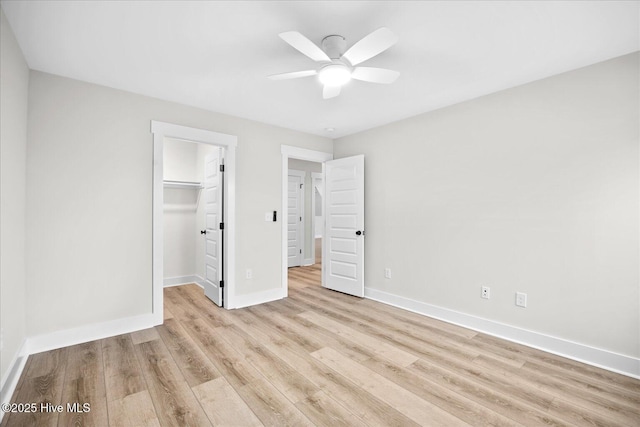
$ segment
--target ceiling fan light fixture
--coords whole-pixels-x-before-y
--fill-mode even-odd
[[[341,64],[331,64],[324,67],[320,70],[318,74],[320,82],[324,85],[329,86],[342,86],[347,83],[351,80],[351,73],[350,69],[346,66]]]

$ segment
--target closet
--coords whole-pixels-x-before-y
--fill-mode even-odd
[[[164,245],[164,286],[171,286],[189,283],[199,283],[202,287],[207,276],[205,237],[201,232],[206,229],[205,216],[206,190],[205,185],[205,157],[220,156],[220,148],[215,146],[165,138],[163,162],[164,184],[163,229]]]

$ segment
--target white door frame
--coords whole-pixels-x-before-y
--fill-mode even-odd
[[[287,223],[286,219],[287,205],[288,169],[288,160],[291,158],[308,161],[322,163],[322,172],[324,175],[324,162],[333,159],[333,154],[319,151],[311,150],[282,144],[281,149],[282,158],[281,173],[281,224],[281,261],[282,269],[281,273],[282,277],[281,294],[281,298],[288,297],[287,246]]]
[[[151,120],[151,131],[153,135],[153,194],[152,227],[152,314],[156,325],[163,324],[163,263],[164,253],[163,230],[163,152],[164,138],[167,137],[199,143],[209,144],[225,148],[225,180],[224,184],[225,210],[225,228],[226,236],[223,256],[225,265],[225,286],[224,290],[225,308],[234,308],[235,272],[235,157],[237,142],[237,136]]]

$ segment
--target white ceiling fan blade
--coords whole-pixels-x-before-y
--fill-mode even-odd
[[[400,73],[396,71],[387,69],[368,67],[356,67],[353,71],[351,75],[352,78],[358,80],[375,83],[388,84],[393,83],[398,77]]]
[[[397,43],[398,37],[386,27],[382,27],[366,36],[347,50],[342,57],[348,60],[354,66],[375,56]]]
[[[324,99],[328,99],[333,98],[339,95],[341,90],[341,86],[329,86],[325,85],[323,89],[323,97]]]
[[[321,62],[322,61],[332,61],[325,52],[303,35],[296,31],[291,31],[287,32],[284,32],[279,35],[283,40],[302,53],[315,61]]]
[[[282,80],[299,78],[303,77],[312,76],[317,74],[317,70],[304,70],[306,71],[301,71],[285,73],[273,75],[268,76],[269,79],[274,80]]]

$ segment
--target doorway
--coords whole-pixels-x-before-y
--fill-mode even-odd
[[[282,157],[282,181],[283,185],[282,192],[282,213],[289,213],[289,169],[306,170],[306,185],[303,185],[307,202],[306,215],[309,223],[304,234],[307,238],[303,252],[302,269],[315,270],[312,274],[314,283],[321,285],[322,281],[321,277],[322,265],[321,260],[322,248],[322,240],[316,240],[316,227],[323,227],[323,223],[316,225],[317,198],[315,198],[314,177],[322,179],[324,172],[324,162],[333,159],[333,154],[283,145],[281,149]],[[282,225],[282,297],[288,296],[289,282],[289,223],[288,219]],[[282,217],[287,219],[287,215]]]
[[[151,121],[151,129],[153,136],[153,210],[152,233],[153,237],[152,250],[152,310],[155,324],[163,324],[163,312],[164,264],[164,145],[167,138],[195,143],[210,145],[224,149],[225,157],[225,178],[220,187],[220,193],[224,203],[224,248],[221,254],[224,261],[222,268],[224,272],[224,280],[220,287],[222,291],[225,308],[234,308],[235,260],[235,153],[237,142],[237,137],[225,134],[156,121]]]

